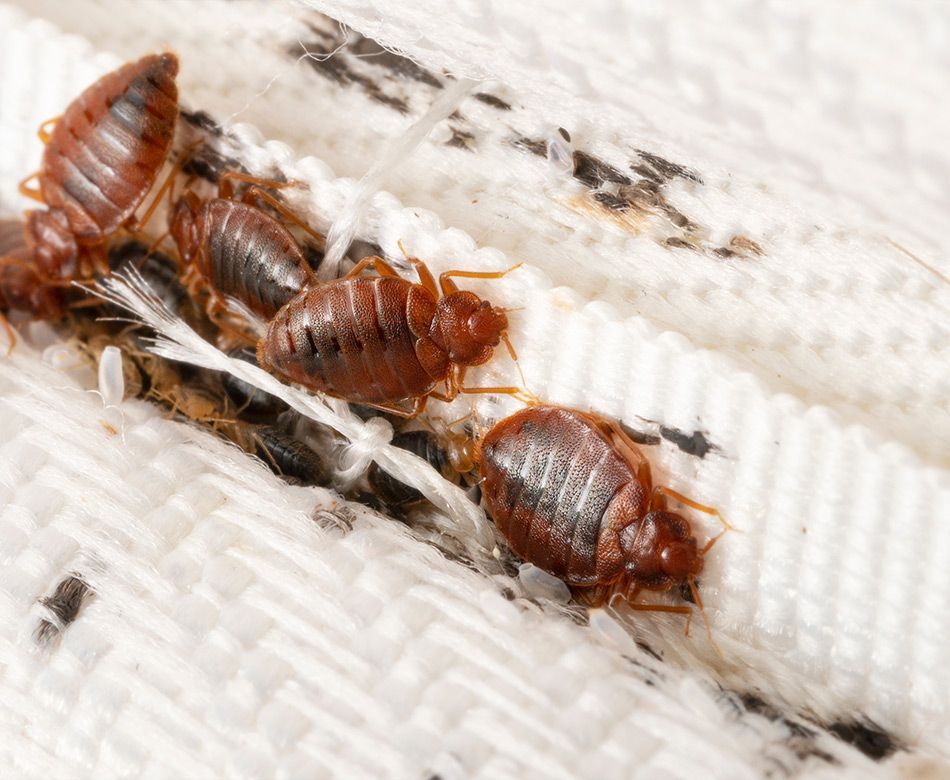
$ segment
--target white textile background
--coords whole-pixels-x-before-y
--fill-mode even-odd
[[[313,3],[429,68],[496,80],[479,86],[511,108],[469,98],[389,180],[366,212],[360,234],[397,258],[399,239],[435,269],[527,267],[482,291],[515,308],[512,332],[530,388],[549,400],[597,409],[649,433],[701,431],[716,447],[701,458],[674,447],[672,434],[650,454],[670,485],[720,509],[743,531],[724,538],[708,561],[702,592],[727,661],[716,660],[698,631],[685,641],[680,623],[637,615],[636,632],[669,663],[659,665],[618,634],[577,627],[563,615],[499,596],[501,584],[448,562],[392,524],[365,517],[342,539],[313,527],[306,514],[327,496],[285,488],[235,453],[134,406],[126,436],[106,443],[93,398],[74,391],[23,352],[3,364],[4,490],[3,678],[8,765],[36,776],[75,764],[85,774],[233,774],[445,776],[691,776],[715,766],[723,777],[941,769],[950,751],[950,615],[950,430],[945,213],[948,206],[946,116],[932,104],[946,75],[946,16],[936,4],[821,14],[816,7],[765,15],[739,3],[639,12],[600,2],[581,20],[522,3],[411,5]],[[32,3],[0,9],[3,80],[0,91],[0,191],[6,211],[16,207],[15,184],[39,159],[33,128],[118,60],[167,43],[182,56],[182,101],[221,120],[248,121],[222,147],[260,174],[279,168],[312,186],[296,205],[325,227],[341,210],[356,177],[430,103],[439,88],[380,65],[380,53],[341,51],[328,58],[336,75],[296,60],[302,43],[336,44],[337,26],[297,5],[242,3]],[[624,183],[572,179],[512,141],[547,139],[558,125],[569,129],[573,146],[639,183],[645,151],[689,172],[664,176],[647,207],[611,214],[592,195],[622,196]],[[98,594],[50,656],[32,649],[36,602],[79,565]],[[812,724],[807,739],[793,728],[801,716],[827,724],[871,719],[914,752],[877,767]],[[121,489],[161,451],[165,478],[144,497]],[[714,685],[774,702],[792,720],[766,719]],[[512,367],[502,358],[485,375],[512,382]],[[93,41],[95,45],[28,18],[34,13]],[[722,254],[739,235],[761,249]],[[890,242],[926,257],[925,269]],[[161,437],[137,445],[139,427]]]

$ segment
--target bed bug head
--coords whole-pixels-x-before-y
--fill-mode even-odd
[[[34,210],[27,213],[25,232],[27,242],[36,264],[44,276],[54,279],[67,279],[75,276],[78,269],[79,249],[65,211],[59,207],[46,210]]]
[[[495,347],[500,343],[509,325],[505,309],[493,306],[470,291],[455,291],[441,298],[438,303],[436,316],[433,322],[433,339],[445,349],[453,363],[470,366],[479,365],[489,360]]]
[[[689,524],[685,518],[675,513],[664,511],[651,511],[638,523],[631,524],[620,533],[620,545],[625,557],[625,571],[633,585],[652,590],[667,590],[676,584],[691,581],[703,570],[703,551],[698,546]]]

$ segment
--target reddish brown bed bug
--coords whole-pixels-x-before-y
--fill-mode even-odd
[[[499,530],[517,555],[568,583],[578,599],[594,607],[607,603],[616,595],[624,597],[633,609],[692,614],[688,606],[634,603],[640,591],[669,591],[686,583],[699,609],[703,609],[695,583],[708,552],[720,536],[716,536],[700,549],[687,518],[666,509],[666,499],[672,499],[696,510],[717,516],[726,529],[730,528],[717,510],[697,503],[668,488],[652,484],[649,462],[617,422],[589,412],[536,404],[501,420],[481,438],[476,452],[485,503]]]
[[[513,359],[517,359],[506,333],[508,322],[506,311],[456,286],[453,277],[497,279],[520,266],[501,272],[448,271],[440,275],[439,288],[424,262],[412,258],[420,283],[413,283],[399,276],[386,261],[377,256],[362,259],[345,277],[303,290],[275,315],[258,345],[258,365],[279,377],[348,401],[371,405],[401,416],[417,416],[430,396],[447,401],[461,393],[496,393],[526,397],[518,387],[463,387],[466,368],[488,362],[499,342],[504,341]],[[411,413],[392,404],[409,398],[415,402]],[[377,270],[378,276],[360,275],[367,267]],[[433,390],[439,382],[445,382],[445,394]]]
[[[265,189],[295,186],[297,182],[275,182],[229,171],[220,177],[218,197],[203,200],[194,192],[188,189],[169,212],[169,230],[178,247],[185,269],[183,280],[193,297],[203,290],[209,294],[208,315],[214,320],[227,309],[226,297],[237,298],[253,312],[269,320],[285,304],[314,279],[313,272],[295,238],[283,224],[254,204],[266,204],[290,222],[307,232],[322,245],[324,237],[303,223]],[[251,184],[239,198],[235,198],[235,181]]]
[[[57,320],[62,318],[66,309],[66,290],[59,286],[46,284],[31,261],[32,254],[25,241],[24,224],[21,220],[5,219],[0,221],[0,324],[9,336],[11,350],[16,340],[15,333],[6,316],[13,311],[22,312],[36,320]]]
[[[172,53],[145,56],[101,77],[74,100],[62,116],[41,125],[39,136],[46,143],[40,170],[21,183],[20,192],[47,205],[47,209],[27,212],[26,234],[39,273],[53,281],[91,276],[95,269],[106,271],[105,242],[123,226],[134,232],[147,220],[161,196],[161,191],[138,224],[132,217],[153,186],[170,152],[179,111],[177,86],[178,58]],[[39,184],[35,189],[26,185],[34,177]]]

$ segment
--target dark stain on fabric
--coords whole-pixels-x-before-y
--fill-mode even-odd
[[[387,69],[397,77],[418,82],[439,89],[443,89],[443,83],[435,74],[419,65],[411,59],[384,48],[378,42],[355,33],[354,40],[347,45],[346,52],[361,58],[363,62],[369,65],[381,67]]]
[[[547,144],[544,140],[534,139],[524,136],[518,136],[511,139],[510,143],[514,147],[526,151],[537,156],[543,157],[547,157]]]
[[[42,619],[35,630],[34,636],[37,643],[47,645],[63,633],[69,625],[76,620],[83,605],[93,594],[87,583],[75,574],[71,574],[59,582],[51,595],[43,598],[39,602],[52,613],[53,619]]]
[[[826,727],[841,740],[851,745],[868,757],[874,760],[882,760],[901,748],[899,742],[876,724],[868,720],[859,721],[849,720],[839,720]]]
[[[454,126],[450,127],[452,136],[446,141],[446,145],[465,150],[470,152],[474,151],[475,143],[475,135],[472,133],[457,127]]]
[[[694,171],[684,166],[669,161],[657,155],[638,149],[636,149],[637,154],[641,160],[652,168],[660,178],[660,180],[665,181],[677,177],[695,182],[699,184],[703,184],[702,178]]]
[[[574,152],[573,158],[574,162],[574,178],[592,189],[599,189],[606,183],[626,185],[632,184],[632,180],[616,168],[594,156],[579,150]]]
[[[330,56],[337,46],[328,47],[322,43],[312,41],[293,45],[287,52],[297,59],[301,53],[301,47],[314,56],[303,59],[316,73],[342,86],[357,85],[372,100],[404,114],[409,112],[409,105],[404,99],[385,93],[374,80],[352,68],[346,54],[341,51]]]
[[[708,453],[720,449],[710,442],[702,431],[696,430],[691,433],[687,433],[677,428],[661,425],[659,430],[662,438],[670,442],[687,454],[703,459]]]
[[[509,111],[513,108],[510,104],[493,94],[484,92],[474,93],[473,97],[483,103],[498,110],[505,111]]]

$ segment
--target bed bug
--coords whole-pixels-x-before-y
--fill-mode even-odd
[[[279,428],[272,426],[260,426],[253,429],[250,436],[252,446],[245,445],[245,449],[255,454],[266,463],[273,472],[294,484],[309,486],[324,486],[330,484],[330,477],[324,462],[315,451],[304,442]]]
[[[362,259],[346,276],[328,283],[310,286],[287,303],[272,319],[257,348],[259,366],[279,377],[348,401],[372,405],[401,416],[416,416],[422,411],[429,396],[448,401],[461,393],[497,393],[523,396],[516,387],[468,388],[462,385],[466,369],[489,361],[498,342],[504,340],[513,359],[517,358],[505,332],[508,326],[507,312],[470,292],[458,289],[452,277],[491,279],[502,277],[519,266],[500,272],[448,271],[440,275],[441,298],[435,280],[423,262],[412,258],[420,284],[403,279],[382,257],[374,256]],[[410,399],[415,403],[410,413],[393,404]],[[367,267],[377,270],[378,276],[360,275]],[[446,382],[445,394],[433,390],[439,382]]]
[[[42,275],[55,281],[90,276],[95,268],[106,270],[104,245],[123,226],[134,232],[147,220],[161,196],[161,190],[139,224],[133,225],[133,215],[153,186],[169,154],[178,118],[177,86],[178,58],[172,53],[145,56],[103,76],[73,101],[62,116],[41,126],[39,134],[45,145],[41,169],[19,185],[22,193],[47,205],[47,209],[28,211],[26,231],[34,262]],[[26,186],[33,177],[39,182],[36,188]]]
[[[464,445],[468,439],[462,442],[448,439],[430,430],[415,430],[396,434],[391,441],[392,445],[413,453],[427,462],[446,479],[455,484],[461,484],[463,473],[473,468],[470,449]],[[402,482],[381,467],[374,461],[370,466],[367,477],[370,486],[375,494],[386,504],[392,507],[399,507],[423,500],[424,496],[416,489]]]
[[[236,298],[257,315],[269,320],[285,304],[313,280],[313,272],[299,244],[287,228],[258,205],[266,204],[321,243],[324,238],[304,224],[263,188],[292,186],[295,182],[273,182],[229,171],[220,177],[218,196],[203,201],[193,190],[187,190],[169,211],[169,230],[178,247],[185,269],[184,281],[193,296],[204,290],[209,294],[208,314],[214,320],[227,308],[226,297]],[[246,182],[252,184],[239,198],[235,198],[235,182]]]
[[[236,409],[236,415],[251,422],[261,422],[274,419],[288,408],[283,401],[229,373],[225,373],[222,377],[222,383],[225,392]],[[240,347],[229,351],[227,356],[242,360],[256,366],[256,354],[252,348]]]
[[[13,312],[21,312],[36,320],[59,320],[65,315],[67,292],[63,287],[46,283],[32,263],[32,254],[25,241],[22,220],[0,220],[0,325],[7,333],[11,350],[16,341],[16,334],[6,316]]]
[[[716,517],[729,529],[718,510],[697,503],[668,488],[652,484],[649,463],[618,423],[598,415],[555,406],[532,405],[498,422],[481,439],[476,452],[485,503],[497,527],[517,555],[568,583],[578,598],[594,607],[609,602],[615,594],[624,597],[633,608],[691,614],[688,606],[635,604],[639,591],[669,591],[687,583],[698,607],[703,608],[695,584],[707,553],[720,536],[716,536],[700,549],[687,518],[666,509],[667,498]]]

